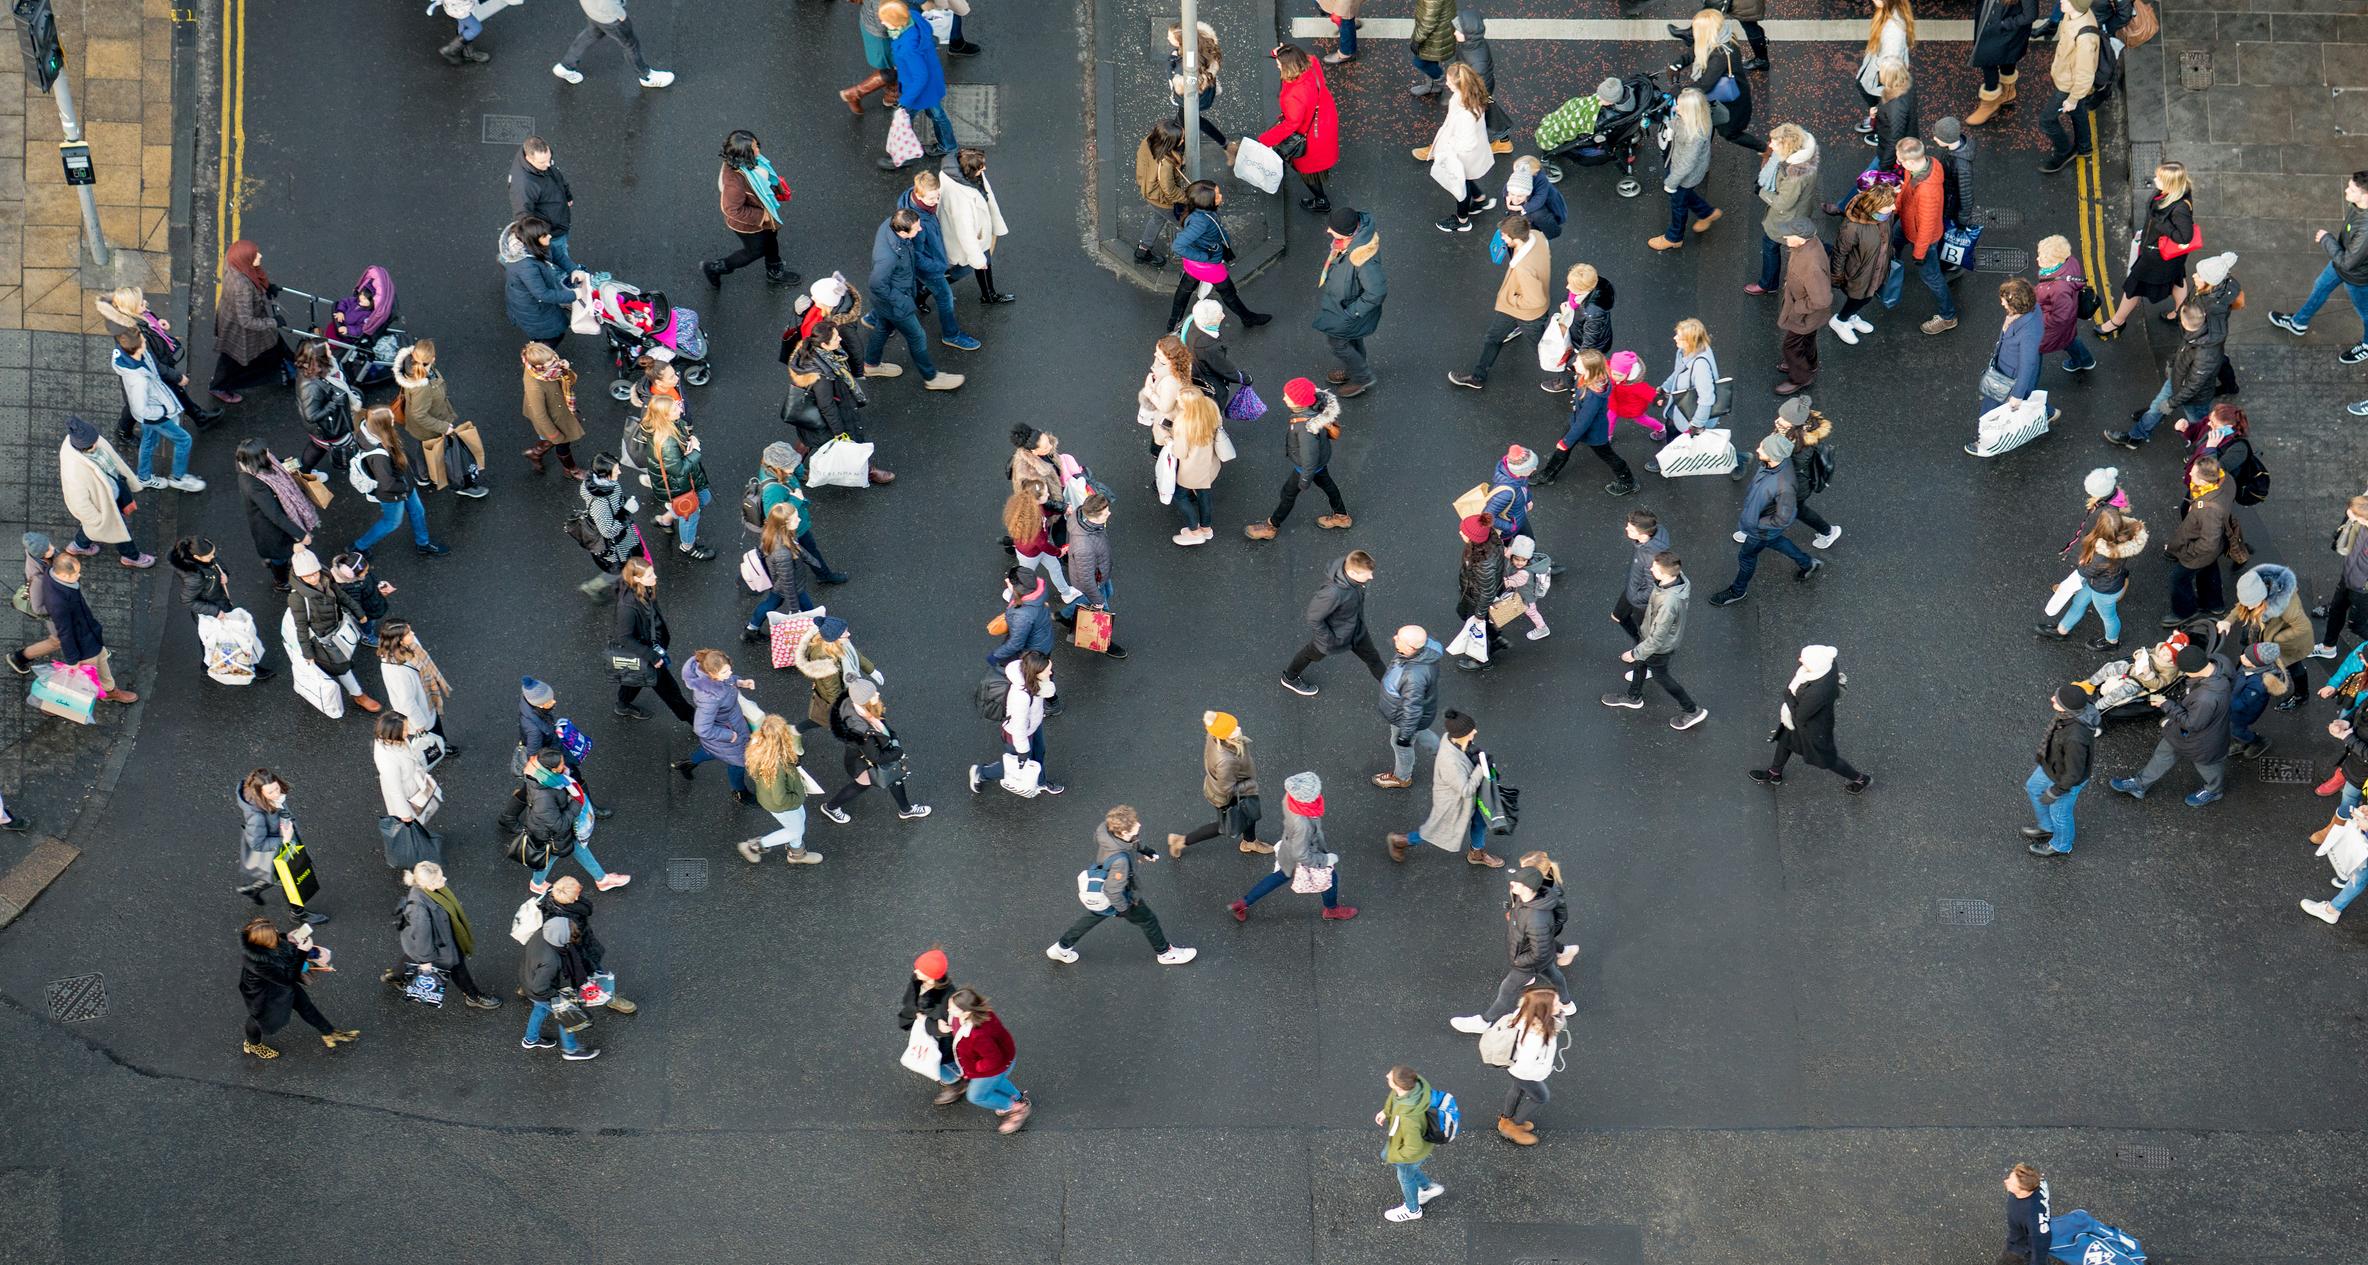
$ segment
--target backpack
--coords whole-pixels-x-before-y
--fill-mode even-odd
[[[1125,907],[1115,903],[1106,890],[1112,862],[1124,854],[1114,854],[1079,872],[1077,880],[1079,901],[1084,908],[1096,914],[1112,915],[1122,912]]]
[[[1807,466],[1804,493],[1812,495],[1824,492],[1832,483],[1836,467],[1836,461],[1831,445],[1822,443],[1811,447]]]
[[[974,700],[982,719],[1000,722],[1007,716],[1007,704],[1011,686],[1007,677],[1000,672],[995,672],[982,679],[976,688]]]
[[[740,506],[744,529],[752,532],[762,532],[764,513],[762,502],[763,476],[751,476],[745,486]]]
[[[2111,37],[2103,33],[2101,28],[2097,33],[2098,52],[2092,92],[2082,103],[2083,108],[2096,108],[2102,104],[2122,79],[2121,59]]]
[[[366,496],[374,494],[378,489],[380,482],[365,469],[364,460],[372,454],[385,455],[387,450],[378,446],[355,454],[350,460],[348,467],[349,482],[357,492]]]
[[[2244,441],[2245,457],[2231,470],[2235,504],[2245,506],[2259,505],[2269,497],[2272,476],[2249,441]]]
[[[1431,1093],[1430,1103],[1423,1115],[1421,1135],[1425,1141],[1435,1144],[1444,1144],[1454,1141],[1460,1132],[1460,1105],[1452,1093],[1434,1088]]]

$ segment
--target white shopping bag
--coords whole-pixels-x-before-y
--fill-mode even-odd
[[[283,613],[282,628],[283,649],[290,661],[291,684],[296,694],[330,719],[343,718],[345,707],[344,694],[338,682],[332,679],[301,653],[292,612]]]
[[[1041,763],[1034,760],[1024,760],[1015,753],[1006,752],[1002,758],[1004,773],[999,783],[1004,790],[1023,798],[1035,798],[1041,791]]]
[[[1484,664],[1489,661],[1487,630],[1484,615],[1474,615],[1466,620],[1456,636],[1446,648],[1446,654],[1451,656],[1462,655]]]
[[[2067,575],[2054,589],[2045,608],[2045,614],[2051,617],[2059,616],[2082,586],[2082,578],[2076,569]]]
[[[1662,447],[1655,459],[1658,473],[1667,478],[1728,473],[1736,467],[1739,459],[1729,430],[1713,428],[1680,435]]]
[[[1281,184],[1284,167],[1283,160],[1276,152],[1253,136],[1245,135],[1240,138],[1233,169],[1235,177],[1269,194],[1277,192]]]
[[[2039,390],[2019,402],[2008,401],[1984,413],[1979,421],[1976,441],[1973,446],[1974,455],[1985,457],[1997,456],[2021,446],[2046,433],[2053,419],[2044,390]]]
[[[861,488],[869,484],[869,459],[875,449],[871,443],[858,443],[842,435],[827,441],[808,454],[808,486],[833,486]]]
[[[2346,821],[2328,832],[2317,854],[2328,859],[2336,878],[2348,883],[2364,864],[2368,864],[2368,835]]]
[[[936,1040],[929,1030],[932,1020],[925,1014],[917,1014],[900,1058],[900,1064],[907,1069],[934,1081],[938,1080],[943,1063],[941,1052]]]
[[[921,16],[929,26],[938,44],[945,45],[951,42],[953,25],[955,14],[949,10],[933,10],[924,10]]]
[[[207,673],[215,681],[231,685],[246,685],[254,682],[256,669],[265,653],[252,616],[242,608],[235,608],[221,616],[201,615],[197,620]]]
[[[1161,505],[1171,504],[1175,493],[1178,468],[1178,460],[1169,446],[1162,446],[1155,463],[1155,483]]]
[[[1538,362],[1541,369],[1550,372],[1561,372],[1571,354],[1571,346],[1569,333],[1575,311],[1566,304],[1559,309],[1541,333],[1537,347]]]
[[[570,329],[572,333],[584,335],[597,335],[601,328],[589,278],[573,286],[575,297],[571,304]]]

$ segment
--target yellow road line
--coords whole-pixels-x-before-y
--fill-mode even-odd
[[[221,36],[222,58],[215,234],[217,255],[241,235],[241,202],[237,191],[243,182],[244,136],[245,0],[222,0]]]
[[[236,5],[235,32],[237,44],[233,97],[235,108],[232,140],[235,183],[229,205],[231,241],[242,237],[242,211],[246,136],[244,126],[244,82],[246,59],[246,0],[230,0]]]

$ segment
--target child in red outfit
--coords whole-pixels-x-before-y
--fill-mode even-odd
[[[1614,435],[1620,422],[1631,421],[1649,430],[1657,442],[1666,437],[1666,426],[1646,414],[1657,396],[1657,387],[1641,381],[1643,370],[1641,358],[1633,351],[1619,351],[1610,356],[1607,367],[1613,380],[1607,405]]]

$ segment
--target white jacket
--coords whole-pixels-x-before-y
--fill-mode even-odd
[[[957,170],[950,159],[941,182],[938,213],[947,258],[951,265],[982,269],[989,265],[988,253],[995,249],[996,239],[1009,233],[990,183],[982,176],[976,187],[957,179]]]
[[[1491,169],[1494,161],[1484,116],[1464,109],[1450,89],[1443,119],[1434,137],[1431,178],[1452,196],[1460,200],[1465,194],[1464,181],[1480,181]]]
[[[1057,686],[1048,676],[1041,681],[1042,694],[1032,694],[1023,686],[1024,672],[1020,659],[1014,659],[1005,665],[1004,674],[1011,687],[1007,693],[1004,731],[1014,750],[1025,751],[1044,720],[1044,699],[1056,692]]]
[[[413,733],[429,730],[436,722],[438,717],[417,669],[406,664],[382,660],[381,679],[387,690],[388,704],[407,719]]]
[[[181,412],[180,403],[160,377],[152,358],[145,356],[135,360],[119,350],[111,359],[111,365],[121,381],[127,404],[134,420],[150,423],[169,421]]]
[[[435,785],[423,761],[408,745],[397,746],[373,740],[371,744],[386,816],[417,819],[422,815],[418,805],[425,803]]]
[[[1910,59],[1904,20],[1895,14],[1882,26],[1876,50],[1871,53],[1863,53],[1856,80],[1867,96],[1880,97],[1882,90],[1878,72],[1881,61],[1887,58],[1897,58],[1905,65]]]
[[[1551,1036],[1539,1037],[1528,1027],[1521,1027],[1517,1031],[1509,1072],[1514,1078],[1535,1082],[1544,1082],[1556,1068],[1557,1057],[1564,1047],[1565,1024],[1557,1017]]]

